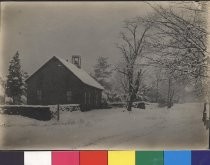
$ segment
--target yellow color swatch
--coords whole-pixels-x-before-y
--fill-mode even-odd
[[[135,165],[135,151],[108,151],[108,165]]]

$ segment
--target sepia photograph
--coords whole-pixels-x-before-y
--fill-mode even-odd
[[[123,149],[128,150],[133,149],[137,150],[204,149],[209,149],[209,112],[210,108],[209,85],[209,36],[209,14],[210,8],[208,2],[204,1],[164,1],[160,2],[156,1],[122,2],[118,1],[88,2],[47,2],[1,2],[0,44],[0,149],[7,149],[75,149],[103,149],[108,150]]]

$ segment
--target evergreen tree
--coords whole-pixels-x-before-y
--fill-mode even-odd
[[[13,104],[21,104],[21,97],[24,92],[24,87],[23,78],[21,70],[21,66],[19,56],[18,50],[17,52],[14,56],[10,62],[9,69],[9,74],[7,75],[6,90],[6,94],[7,96],[12,98],[13,102]]]
[[[23,84],[23,94],[21,99],[23,100],[21,100],[23,104],[27,104],[27,84],[25,82],[26,80],[29,76],[27,72],[22,72],[22,78],[24,83]]]
[[[0,76],[0,104],[4,104],[5,102],[5,82],[4,78]]]
[[[94,67],[94,75],[93,77],[106,89],[110,89],[110,84],[108,83],[108,79],[109,79],[112,73],[110,70],[110,64],[108,64],[107,60],[109,59],[105,57],[100,57],[97,59],[97,63]]]

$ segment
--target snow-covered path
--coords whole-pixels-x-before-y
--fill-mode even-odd
[[[202,104],[190,103],[192,104],[177,104],[169,110],[165,108],[159,108],[155,105],[147,106],[146,110],[135,109],[130,113],[121,109],[94,110],[87,112],[67,112],[61,115],[61,119],[59,122],[55,121],[42,122],[18,116],[8,116],[2,115],[0,121],[1,142],[2,140],[1,148],[10,149],[143,149],[141,150],[150,149],[207,149],[208,145],[208,134],[202,122],[202,114],[203,108]]]

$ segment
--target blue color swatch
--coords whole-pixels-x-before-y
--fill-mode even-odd
[[[191,165],[191,151],[164,151],[164,165]]]

